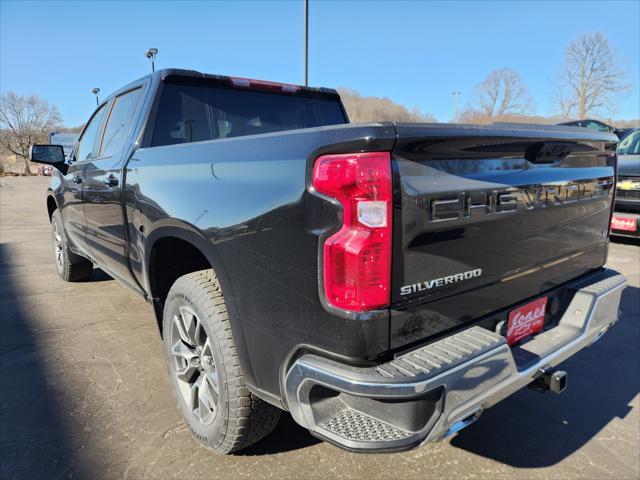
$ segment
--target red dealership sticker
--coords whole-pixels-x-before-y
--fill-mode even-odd
[[[528,336],[532,335],[541,331],[544,323],[547,301],[547,297],[543,297],[520,307],[510,312],[508,320],[507,339],[509,345],[513,345]]]
[[[611,227],[612,229],[617,230],[628,231],[635,232],[637,228],[637,219],[635,218],[623,217],[619,216],[615,216],[612,218]]]

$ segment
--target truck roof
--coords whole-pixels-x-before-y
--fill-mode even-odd
[[[275,82],[263,80],[206,73],[193,70],[173,68],[166,68],[157,70],[141,77],[129,83],[116,91],[105,97],[104,102],[124,91],[128,90],[130,87],[144,79],[151,78],[159,82],[170,81],[200,81],[234,87],[253,88],[259,90],[264,90],[290,94],[301,93],[332,95],[339,96],[338,92],[334,89],[319,87],[312,87],[280,82]]]

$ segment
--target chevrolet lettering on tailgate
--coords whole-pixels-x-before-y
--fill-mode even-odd
[[[529,210],[552,207],[558,207],[607,195],[613,184],[612,179],[599,179],[582,182],[568,182],[561,184],[543,185],[526,188],[512,188],[501,191],[462,192],[458,194],[428,199],[417,199],[418,206],[429,209],[429,222],[440,222],[470,219],[474,215],[494,215],[514,213],[522,209]]]

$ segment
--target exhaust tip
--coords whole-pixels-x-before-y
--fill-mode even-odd
[[[480,409],[464,418],[453,423],[447,431],[442,437],[442,440],[462,430],[468,426],[473,423],[481,416],[482,410]]]

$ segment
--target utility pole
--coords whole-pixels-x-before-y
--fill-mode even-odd
[[[149,48],[145,54],[146,57],[151,61],[152,71],[153,73],[155,70],[155,59],[158,52],[158,48]]]
[[[459,94],[460,96],[462,92],[458,91],[454,91],[450,93],[454,96],[454,123],[458,123],[458,100]]]
[[[92,89],[92,93],[95,95],[96,101],[96,105],[99,105],[99,98],[100,88],[97,87]]]
[[[304,85],[308,87],[308,22],[309,4],[309,0],[304,0]]]

